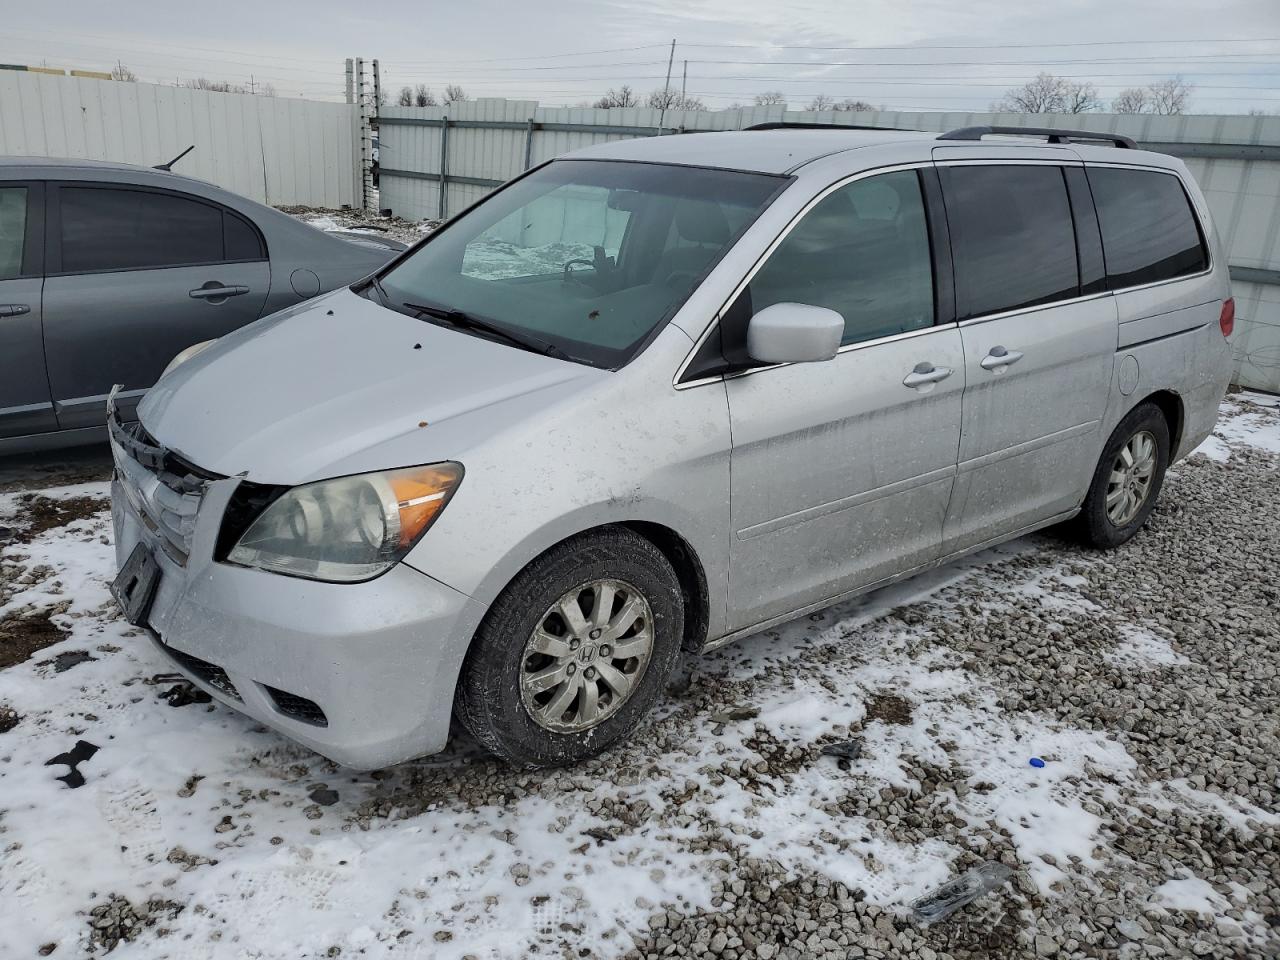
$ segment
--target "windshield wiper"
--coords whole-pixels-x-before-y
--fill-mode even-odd
[[[369,277],[368,288],[373,290],[377,294],[382,306],[390,306],[391,300],[377,275]]]
[[[417,313],[442,321],[454,328],[471,330],[490,335],[518,348],[564,360],[574,360],[571,356],[554,344],[526,334],[521,334],[482,318],[457,309],[407,302],[403,302],[404,307]]]

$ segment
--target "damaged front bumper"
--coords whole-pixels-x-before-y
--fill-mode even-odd
[[[332,584],[288,577],[218,561],[215,557],[222,519],[242,478],[222,478],[202,473],[153,441],[138,424],[121,425],[113,415],[109,422],[113,458],[112,507],[117,565],[122,567],[140,542],[150,550],[160,570],[144,625],[158,648],[186,677],[215,698],[346,766],[369,769],[442,750],[447,740],[454,690],[466,648],[485,610],[481,603],[401,563],[377,579],[357,584]]]

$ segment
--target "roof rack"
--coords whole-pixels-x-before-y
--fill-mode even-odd
[[[1121,135],[1078,130],[1031,127],[999,126],[970,126],[949,131],[939,136],[938,140],[967,141],[977,141],[988,135],[1011,135],[1042,136],[1047,138],[1047,142],[1053,144],[1062,144],[1074,141],[1093,141],[1110,143],[1119,148],[1138,149],[1137,143],[1131,138]]]
[[[847,124],[791,121],[777,121],[773,122],[761,122],[742,129],[746,131],[759,131],[785,129],[857,130],[866,130],[916,132],[910,128]]]

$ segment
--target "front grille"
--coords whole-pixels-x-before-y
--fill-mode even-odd
[[[267,685],[263,685],[281,713],[293,719],[316,726],[327,727],[327,717],[318,704],[311,700]]]
[[[164,644],[162,640],[158,642],[163,652],[186,670],[207,685],[237,701],[242,701],[241,696],[225,671],[220,667]]]
[[[122,425],[113,416],[109,424],[115,447],[116,479],[130,505],[172,561],[185,568],[190,551],[196,518],[205,489],[215,477],[187,464],[155,442],[138,423]]]

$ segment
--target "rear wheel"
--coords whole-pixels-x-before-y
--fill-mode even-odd
[[[683,601],[677,577],[664,555],[646,539],[621,527],[600,530],[567,540],[537,559],[516,577],[490,609],[469,650],[459,684],[457,702],[459,720],[483,746],[512,763],[525,766],[553,766],[592,757],[631,734],[659,696],[678,659],[683,628]]]
[[[1170,457],[1169,427],[1162,412],[1152,404],[1140,404],[1124,418],[1110,437],[1101,457],[1080,513],[1074,523],[1076,534],[1085,542],[1100,548],[1116,547],[1131,539],[1148,519],[1160,490]]]

